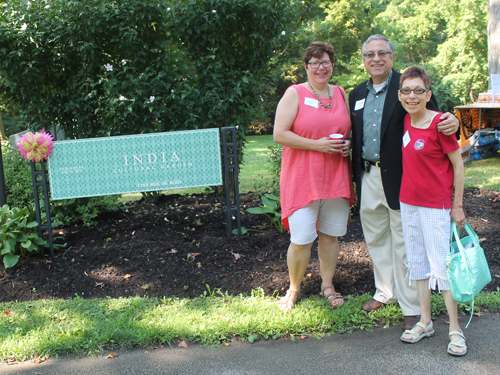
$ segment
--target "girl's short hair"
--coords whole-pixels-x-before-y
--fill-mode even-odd
[[[402,73],[402,74],[400,78],[400,88],[405,79],[412,78],[421,78],[424,83],[424,85],[426,89],[430,89],[431,79],[424,68],[416,66],[412,66],[408,68]]]

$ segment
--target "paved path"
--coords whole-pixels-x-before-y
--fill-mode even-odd
[[[348,334],[326,336],[320,340],[313,338],[290,340],[260,340],[254,344],[235,342],[228,347],[206,348],[193,344],[186,348],[175,347],[152,350],[138,349],[118,353],[118,357],[106,359],[106,355],[96,358],[50,358],[44,363],[36,365],[30,362],[14,365],[0,365],[0,375],[91,375],[102,374],[109,375],[154,374],[199,374],[216,375],[239,374],[249,375],[260,374],[302,374],[311,375],[334,374],[385,374],[434,374],[471,375],[500,374],[500,315],[489,313],[474,318],[465,333],[469,350],[466,357],[451,357],[446,353],[448,327],[445,316],[439,317],[435,323],[436,334],[431,338],[427,338],[416,344],[404,344],[398,339],[402,332],[401,327],[377,328],[372,332],[358,331]],[[461,321],[463,327],[468,317],[462,316]]]

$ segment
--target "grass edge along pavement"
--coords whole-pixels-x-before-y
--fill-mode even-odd
[[[361,310],[361,305],[370,299],[370,295],[346,296],[344,305],[335,309],[328,305],[325,299],[315,296],[300,301],[290,313],[280,311],[277,306],[277,297],[264,295],[263,290],[253,290],[250,296],[232,296],[212,290],[207,286],[208,293],[194,299],[135,297],[111,299],[83,299],[78,296],[67,300],[47,300],[0,303],[1,314],[0,323],[0,361],[10,362],[64,355],[90,356],[100,354],[107,350],[125,349],[135,347],[149,348],[164,345],[173,345],[182,340],[207,346],[216,346],[228,343],[234,338],[252,343],[259,339],[273,339],[286,338],[294,340],[306,337],[320,339],[326,335],[350,332],[357,329],[369,330],[378,325],[387,326],[397,324],[404,318],[397,304],[388,305],[381,309],[370,313]],[[475,300],[475,311],[486,310],[491,312],[500,311],[500,290],[490,293],[480,293]],[[446,312],[444,300],[440,294],[432,294],[432,312],[434,317]],[[459,310],[467,321],[470,313],[470,304],[459,304]],[[480,319],[481,314],[475,313],[474,319]]]

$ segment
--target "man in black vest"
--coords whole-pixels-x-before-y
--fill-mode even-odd
[[[400,212],[399,197],[402,175],[402,143],[405,111],[398,99],[399,81],[401,74],[393,70],[394,48],[384,35],[371,35],[362,46],[362,56],[365,68],[371,77],[351,91],[349,97],[352,125],[352,144],[353,174],[356,185],[362,226],[367,245],[373,264],[376,292],[372,300],[361,306],[364,311],[374,311],[388,303],[399,302],[404,318],[403,329],[410,329],[420,320],[420,307],[415,283],[409,287],[409,280],[405,280],[406,274],[406,258]],[[448,135],[457,132],[459,124],[458,119],[450,113],[444,113],[441,118],[442,122],[438,126],[438,130]],[[436,100],[433,95],[427,106],[429,109],[439,111]]]

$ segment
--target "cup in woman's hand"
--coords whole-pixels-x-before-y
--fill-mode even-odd
[[[329,136],[331,140],[339,140],[343,142],[341,143],[345,143],[345,140],[343,135],[341,134],[330,134]]]

